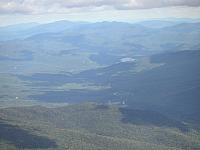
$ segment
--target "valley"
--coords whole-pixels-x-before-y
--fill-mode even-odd
[[[200,148],[200,121],[199,117],[200,97],[200,33],[199,22],[172,22],[158,21],[133,23],[117,22],[98,22],[94,23],[84,22],[72,22],[63,20],[44,24],[33,23],[13,25],[5,27],[0,27],[0,148],[5,150],[38,149],[61,150],[65,149],[78,150],[140,150],[193,150]]]

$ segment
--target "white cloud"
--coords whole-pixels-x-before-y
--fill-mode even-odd
[[[130,0],[130,4],[129,2],[128,4],[124,6],[124,8],[131,9],[140,9],[157,8],[163,7],[176,6],[190,6],[195,7],[193,6],[197,7],[200,6],[200,0]]]
[[[52,13],[63,13],[77,11],[99,9],[113,9],[124,10],[124,9],[128,10],[141,9],[158,8],[162,7],[179,6],[184,6],[199,7],[200,5],[200,0],[0,0],[0,13],[3,14],[10,14],[14,13],[27,14],[31,14]]]

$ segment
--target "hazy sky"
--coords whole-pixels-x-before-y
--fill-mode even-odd
[[[75,20],[90,21],[105,21],[103,20],[112,21],[127,21],[131,22],[137,20],[156,18],[200,18],[200,0],[0,0],[0,26],[4,25],[17,23],[24,22],[48,22],[58,20]]]

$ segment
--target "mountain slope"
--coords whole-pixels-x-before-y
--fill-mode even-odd
[[[139,116],[133,113],[132,115],[138,117],[133,120],[136,122],[124,122],[126,111],[137,112],[138,110],[132,110],[125,108],[121,108],[114,106],[100,105],[87,103],[89,104],[71,105],[65,107],[55,108],[48,108],[35,106],[35,107],[14,108],[0,109],[0,117],[9,123],[15,124],[28,130],[39,136],[41,135],[47,138],[52,139],[56,142],[57,146],[53,148],[49,147],[49,149],[62,149],[70,144],[74,150],[81,147],[84,149],[91,149],[120,150],[139,149],[143,150],[148,149],[164,149],[190,149],[199,147],[198,132],[191,131],[183,132],[174,126],[161,126],[154,123],[149,125],[151,121],[143,116]],[[140,110],[140,114],[159,115],[152,112],[145,112],[144,110]],[[173,123],[165,118],[164,122],[168,121],[169,125]],[[141,121],[146,121],[146,123],[141,124]],[[38,144],[38,148],[42,148]],[[161,119],[159,123],[162,123]],[[24,148],[28,148],[25,145]]]

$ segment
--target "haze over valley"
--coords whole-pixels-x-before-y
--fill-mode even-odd
[[[41,2],[29,1],[15,1],[10,2],[0,1],[0,110],[0,149],[5,150],[37,149],[46,150],[131,150],[195,150],[200,149],[200,37],[199,1],[187,1],[181,2],[176,0],[162,2],[132,1],[100,2],[86,2],[80,1],[76,2],[52,1],[51,7],[45,0]]]

